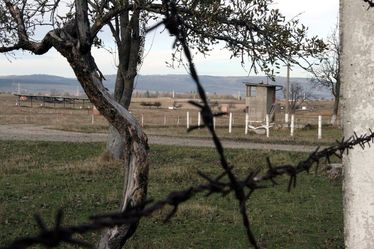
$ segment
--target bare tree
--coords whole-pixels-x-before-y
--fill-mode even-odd
[[[320,54],[319,58],[321,63],[315,66],[311,67],[309,71],[311,72],[313,76],[312,80],[316,85],[324,87],[329,89],[334,97],[334,101],[333,112],[331,119],[331,124],[335,125],[339,109],[340,91],[341,82],[340,79],[340,66],[339,62],[341,53],[338,30],[338,26],[336,26],[333,32],[328,38],[326,43],[328,48],[325,52]]]
[[[289,91],[289,105],[290,111],[291,113],[295,113],[295,112],[304,102],[312,97],[312,94],[308,91],[307,91],[298,83],[291,83]],[[284,95],[286,95],[286,89],[284,89]]]
[[[133,80],[136,75],[136,69],[139,59],[144,31],[148,29],[145,22],[150,18],[159,24],[155,26],[165,25],[171,34],[179,34],[182,28],[187,35],[182,44],[177,38],[174,44],[173,60],[180,63],[182,57],[178,56],[183,50],[183,46],[187,43],[201,53],[207,53],[220,41],[225,42],[225,48],[231,51],[232,55],[243,59],[250,58],[250,68],[257,72],[261,70],[270,74],[274,72],[273,67],[278,65],[278,61],[289,62],[289,56],[285,56],[286,51],[294,47],[293,63],[297,63],[297,58],[301,58],[321,52],[325,46],[323,42],[315,37],[308,39],[306,35],[306,28],[299,25],[297,20],[286,21],[277,9],[270,9],[271,0],[227,1],[200,1],[192,0],[174,1],[172,12],[178,12],[178,18],[183,18],[183,26],[169,14],[171,8],[168,1],[136,0],[71,0],[67,1],[25,0],[5,0],[0,3],[0,53],[10,53],[17,50],[28,51],[36,55],[42,55],[54,48],[67,60],[84,90],[90,100],[115,129],[124,146],[120,149],[124,156],[123,164],[124,170],[124,187],[121,211],[137,208],[141,209],[146,197],[149,162],[147,138],[138,122],[125,107],[129,105],[133,88]],[[105,25],[109,25],[121,53],[117,76],[116,90],[114,99],[103,85],[104,76],[100,71],[91,52],[92,47],[101,44],[98,35]],[[98,248],[121,248],[135,231],[139,220],[135,218],[130,225],[119,225],[107,230],[98,244]],[[41,40],[40,32],[49,28]]]

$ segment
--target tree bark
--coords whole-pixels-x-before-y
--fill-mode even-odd
[[[115,86],[114,98],[121,106],[128,110],[129,108],[134,87],[134,81],[137,74],[137,70],[139,54],[141,44],[139,32],[139,11],[134,11],[130,21],[128,12],[122,13],[119,18],[119,26],[112,29],[117,44],[119,56],[119,62]],[[142,184],[133,180],[137,178],[137,170],[143,168],[142,164],[142,160],[132,146],[133,142],[133,137],[127,132],[123,135],[115,126],[110,125],[108,134],[107,147],[106,153],[113,159],[118,160],[122,160],[124,165],[124,185],[123,202],[121,205],[121,211],[125,210],[128,206],[135,206],[141,203],[131,197],[132,193]],[[134,223],[117,227],[113,229],[108,229],[102,236],[97,246],[98,249],[120,249],[133,234],[138,226],[138,221]],[[145,179],[144,187],[146,192],[147,180]]]
[[[139,25],[139,19],[140,11],[134,11],[130,21],[129,18],[129,13],[125,12],[120,15],[118,23],[118,27],[112,27],[112,33],[115,38],[117,45],[119,57],[119,62],[116,79],[114,97],[121,105],[127,109],[129,108],[134,87],[134,83],[137,72],[137,68],[139,60],[139,53],[142,47]],[[110,157],[116,160],[124,160],[124,154],[123,154],[125,142],[116,130],[111,125],[109,128],[106,152]]]
[[[340,79],[338,79],[335,85],[334,97],[334,101],[333,112],[331,119],[331,125],[336,126],[337,124],[336,120],[337,120],[338,113],[339,109],[340,97]]]
[[[89,51],[85,53],[73,47],[68,49],[56,43],[54,46],[61,54],[67,58],[77,77],[89,99],[116,130],[119,137],[125,142],[124,147],[122,152],[124,156],[123,165],[125,174],[124,179],[124,185],[123,200],[121,204],[121,210],[123,211],[130,207],[141,207],[146,198],[149,165],[148,160],[148,147],[147,138],[140,125],[134,117],[108,93],[102,83],[102,79],[97,69],[94,59]],[[138,223],[138,221],[132,224],[111,228],[106,231],[98,244],[98,248],[103,249],[117,249],[122,248],[126,241],[134,233]]]

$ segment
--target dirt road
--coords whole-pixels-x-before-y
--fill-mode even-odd
[[[86,133],[72,132],[49,129],[48,127],[42,126],[16,124],[18,125],[0,125],[0,140],[22,140],[45,141],[55,141],[78,142],[106,142],[107,134],[97,133]],[[229,148],[254,149],[269,150],[297,151],[302,152],[308,152],[312,151],[317,147],[313,146],[279,144],[266,144],[254,143],[243,141],[222,140],[224,147]],[[152,135],[148,137],[150,144],[173,145],[183,146],[204,147],[213,147],[212,141],[208,139],[196,138],[183,138],[179,137],[157,136]]]

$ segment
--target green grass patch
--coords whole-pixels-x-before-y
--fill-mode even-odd
[[[77,144],[79,143],[0,141],[0,150],[0,246],[18,237],[32,235],[38,231],[32,214],[38,213],[45,217],[48,224],[52,225],[54,216],[59,208],[63,208],[65,215],[64,224],[76,224],[87,221],[88,215],[117,210],[120,202],[122,183],[122,172],[120,164],[101,160],[100,155],[104,148],[104,144],[98,143]],[[261,245],[268,248],[343,248],[343,221],[341,184],[340,180],[332,182],[322,175],[305,175],[299,176],[297,188],[288,193],[286,189],[287,178],[279,179],[280,186],[255,192],[248,204],[248,208],[254,232]],[[207,198],[200,195],[181,206],[175,216],[169,223],[163,223],[167,210],[156,212],[152,217],[142,220],[137,232],[126,248],[249,248],[235,198],[231,195],[224,197],[215,194]],[[218,158],[214,150],[209,148],[193,148],[173,146],[151,146],[150,157],[151,167],[150,172],[149,197],[157,200],[174,190],[181,190],[193,184],[200,184],[204,181],[195,173],[199,170],[213,176],[219,173]],[[292,163],[305,158],[307,154],[273,151],[235,150],[227,150],[227,156],[231,164],[235,165],[235,173],[242,175],[248,174],[254,167],[266,167],[265,157],[269,156],[274,163]],[[93,242],[97,241],[99,233],[89,233],[80,238]]]

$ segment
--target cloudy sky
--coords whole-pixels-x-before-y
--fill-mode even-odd
[[[312,36],[317,35],[325,39],[332,31],[337,21],[339,4],[339,0],[275,0],[274,4],[286,17],[290,19],[300,14],[299,18],[303,24],[309,27],[308,35]],[[68,77],[75,77],[67,62],[57,52],[53,50],[42,56],[35,56],[28,53],[17,53],[15,58],[8,58],[0,54],[0,75],[46,74],[51,74]],[[186,70],[183,68],[172,69],[167,67],[166,62],[170,61],[172,41],[168,36],[167,32],[160,32],[160,29],[150,33],[146,38],[145,59],[139,74],[185,74]],[[198,74],[224,76],[245,76],[249,74],[248,70],[242,67],[239,60],[230,59],[230,54],[224,51],[219,46],[207,57],[199,56],[195,56],[195,63],[198,69]],[[116,70],[115,63],[116,59],[115,54],[111,54],[104,50],[95,50],[94,53],[97,63],[104,74],[114,74]],[[294,68],[291,76],[298,77],[309,77],[302,69]],[[281,70],[281,75],[285,75],[285,71]],[[108,44],[109,48],[112,45]]]

